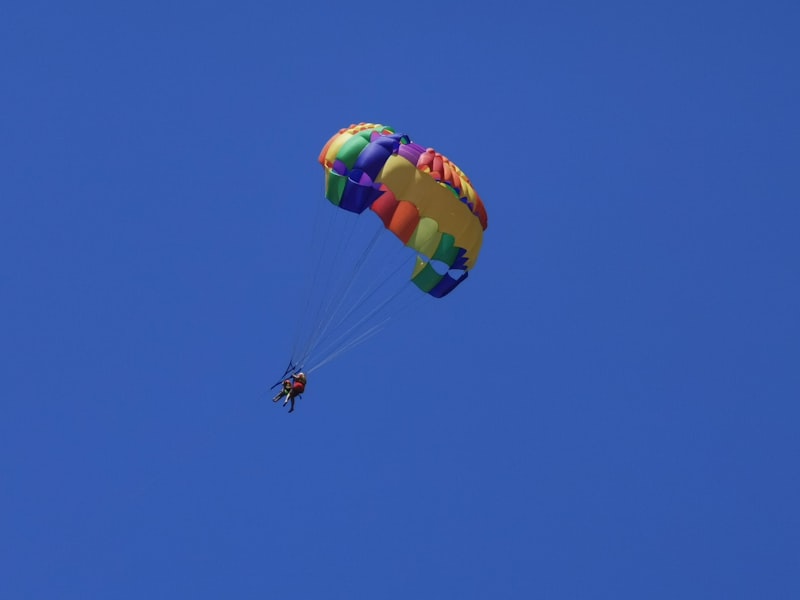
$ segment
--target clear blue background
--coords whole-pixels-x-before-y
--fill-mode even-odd
[[[796,2],[521,2],[353,3],[181,2],[84,3],[30,1],[6,5],[0,14],[0,595],[7,599],[343,598],[428,599],[545,598],[800,598],[800,407],[800,123],[800,9]],[[488,208],[490,222],[478,268],[458,293],[400,320],[373,340],[315,374],[294,415],[268,401],[268,388],[284,369],[301,295],[294,292],[314,248],[303,226],[323,194],[319,149],[338,128],[363,120],[387,123],[450,156],[470,175]]]

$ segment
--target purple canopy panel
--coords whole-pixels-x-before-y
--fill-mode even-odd
[[[425,148],[416,143],[412,143],[408,144],[402,144],[399,148],[397,154],[404,158],[416,166],[420,156],[425,150]]]
[[[462,282],[468,277],[468,271],[464,271],[458,278],[453,278],[450,274],[446,274],[440,281],[439,283],[430,290],[429,294],[436,298],[442,298],[451,292]]]
[[[371,143],[364,148],[359,155],[354,165],[354,169],[358,169],[369,175],[371,180],[375,179],[387,160],[392,154],[393,150],[392,146],[396,143],[391,140],[386,140],[389,144],[381,143],[380,139],[379,142]]]
[[[360,214],[374,202],[384,192],[372,185],[361,185],[349,178],[346,184],[339,207],[348,211]]]

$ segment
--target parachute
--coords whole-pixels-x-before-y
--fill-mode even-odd
[[[424,297],[439,299],[451,293],[465,281],[477,262],[488,221],[486,209],[467,175],[445,156],[412,141],[410,137],[384,125],[360,122],[340,130],[323,147],[318,158],[325,174],[325,214],[318,220],[311,240],[320,253],[304,311],[296,337],[289,370],[303,368],[310,372],[374,335],[392,318]],[[397,274],[410,258],[412,262],[405,275]],[[393,260],[399,248],[402,253],[399,266]],[[371,235],[367,232],[371,227],[378,229]],[[413,296],[408,295],[408,288],[415,290]]]

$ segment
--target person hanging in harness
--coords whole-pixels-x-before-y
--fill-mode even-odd
[[[293,375],[291,375],[289,379],[284,380],[283,384],[282,395],[286,395],[282,406],[286,406],[287,403],[291,402],[289,413],[293,412],[295,408],[295,399],[304,392],[307,381],[306,375],[302,372],[300,372]]]

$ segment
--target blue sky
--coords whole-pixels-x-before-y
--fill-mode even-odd
[[[523,3],[313,3],[209,2],[61,3],[32,1],[4,7],[0,16],[0,549],[0,598],[397,598],[651,598],[791,598],[800,596],[799,440],[800,343],[799,10],[793,2]],[[337,129],[358,121],[387,123],[448,155],[470,175],[490,214],[480,261],[469,280],[448,298],[395,318],[382,333],[314,374],[295,414],[269,402],[269,387],[284,369],[316,246],[308,224],[324,197],[318,150]]]

